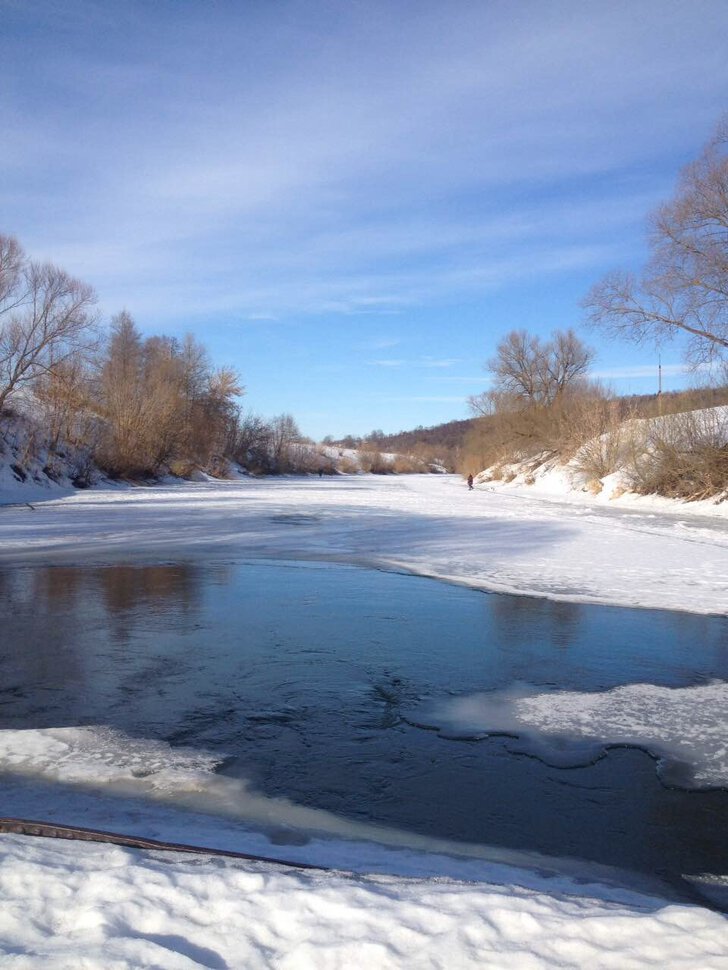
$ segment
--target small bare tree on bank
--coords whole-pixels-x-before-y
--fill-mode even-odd
[[[594,354],[571,329],[554,332],[548,341],[522,330],[514,330],[504,336],[486,367],[492,378],[492,389],[470,398],[471,411],[483,418],[467,437],[462,465],[470,470],[475,466],[485,467],[496,462],[511,461],[547,450],[553,452],[564,451],[573,446],[574,422],[578,414],[580,424],[586,410],[590,410],[602,393],[586,376]]]
[[[34,262],[28,258],[17,241],[12,237],[0,235],[0,414],[11,395],[40,377],[64,366],[93,342],[95,321],[94,309],[96,298],[93,289],[52,264]]]
[[[683,170],[673,199],[659,208],[649,220],[649,236],[652,254],[640,280],[626,272],[613,272],[595,285],[584,300],[589,321],[607,332],[637,341],[669,339],[679,333],[687,336],[687,360],[695,365],[728,357],[728,116],[698,159]]]

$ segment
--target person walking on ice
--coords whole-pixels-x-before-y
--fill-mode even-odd
[[[468,488],[469,490],[473,490],[473,475],[469,473],[467,480]]]

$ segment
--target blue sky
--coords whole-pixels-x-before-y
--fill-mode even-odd
[[[0,231],[16,235],[32,256],[53,260],[96,287],[105,319],[126,307],[144,333],[196,334],[218,362],[236,365],[247,388],[245,407],[268,417],[286,411],[313,437],[405,429],[467,416],[466,398],[488,385],[483,365],[504,332],[519,326],[546,335],[555,327],[582,326],[581,298],[609,268],[639,266],[645,254],[644,217],[672,193],[680,167],[695,157],[728,106],[728,5],[722,0],[604,2],[369,0],[173,0],[101,2],[0,0]],[[656,386],[656,350],[611,342],[585,330],[584,337],[599,351],[595,370],[621,392],[651,390]],[[662,348],[666,388],[684,385],[679,346]]]

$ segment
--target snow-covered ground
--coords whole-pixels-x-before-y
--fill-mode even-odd
[[[193,967],[298,970],[421,968],[492,968],[522,970],[545,967],[602,968],[669,967],[690,970],[725,967],[728,959],[725,918],[702,908],[671,905],[648,896],[610,894],[599,887],[585,887],[575,896],[557,886],[535,890],[514,884],[488,885],[451,880],[286,871],[275,866],[72,843],[43,843],[6,835],[0,872],[0,928],[5,966],[15,969],[154,968],[189,970]]]
[[[350,864],[357,850],[330,855],[326,862],[358,871],[321,873],[202,856],[190,857],[4,835],[0,842],[0,950],[4,965],[23,968],[250,967],[320,968],[461,967],[673,967],[728,968],[728,922],[710,909],[665,901],[647,890],[617,888],[602,874],[574,876],[558,866],[527,869],[490,860],[461,860],[390,849],[371,866]],[[346,477],[181,484],[78,492],[4,483],[0,496],[0,564],[139,561],[195,558],[310,557],[404,569],[482,588],[571,600],[724,614],[728,606],[728,510],[725,506],[685,505],[647,499],[608,503],[554,487],[549,491],[511,485],[481,485],[472,492],[454,476]],[[623,697],[562,699],[560,708],[526,697],[514,713],[541,735],[566,730],[589,742],[615,739],[614,713],[628,719],[643,703],[627,692]],[[30,731],[26,739],[5,735],[3,761],[46,758],[49,772],[64,770],[66,734]],[[683,692],[671,709],[665,694],[654,699],[657,712],[669,709],[679,731],[693,696]],[[495,725],[477,706],[449,712],[452,720],[487,729]],[[721,736],[710,720],[700,753],[714,765],[720,760]],[[645,740],[651,725],[634,725],[634,717],[619,737]],[[168,765],[172,774],[190,766]]]

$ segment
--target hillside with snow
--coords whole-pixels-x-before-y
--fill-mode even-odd
[[[502,462],[485,469],[476,476],[476,483],[493,488],[532,487],[534,494],[566,498],[585,497],[601,504],[623,499],[622,504],[646,505],[645,496],[663,508],[684,509],[686,502],[697,508],[717,509],[728,496],[728,406],[711,408],[656,417],[626,420],[608,432],[587,441],[568,460],[546,453],[510,462]]]

